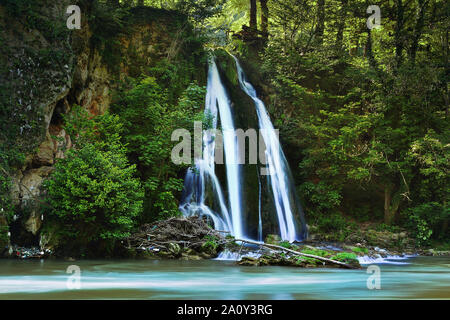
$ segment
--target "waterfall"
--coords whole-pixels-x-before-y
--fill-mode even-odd
[[[263,137],[266,148],[265,152],[269,183],[271,187],[275,204],[281,236],[282,239],[291,241],[300,240],[305,236],[298,235],[297,228],[294,218],[293,212],[296,208],[300,213],[300,217],[303,221],[303,214],[299,203],[295,196],[295,187],[290,176],[290,170],[274,128],[264,104],[257,96],[256,92],[251,83],[246,80],[243,70],[237,58],[233,56],[235,60],[238,73],[239,82],[242,89],[255,103],[260,131]]]
[[[238,159],[239,147],[236,136],[231,103],[225,87],[221,80],[215,60],[211,59],[209,65],[206,100],[205,105],[205,115],[212,118],[211,129],[203,132],[203,154],[201,158],[195,159],[195,168],[187,170],[180,209],[185,216],[195,215],[206,216],[211,219],[216,229],[228,231],[237,238],[246,239],[247,221],[243,221],[242,193],[243,177]],[[263,241],[263,232],[262,197],[267,196],[272,197],[274,209],[269,211],[276,213],[280,238],[291,242],[297,240],[302,241],[306,235],[306,228],[301,207],[297,199],[288,164],[279,143],[278,137],[272,124],[263,102],[257,96],[255,89],[247,80],[238,60],[234,57],[238,75],[239,87],[254,103],[260,133],[264,141],[266,163],[268,194],[262,194],[261,180],[265,177],[258,172],[258,218],[257,233],[258,241]],[[215,172],[216,131],[219,119],[223,135],[223,148],[225,156],[225,172],[227,187],[227,202],[225,199],[220,182]],[[207,192],[206,188],[210,188],[211,192]],[[300,220],[298,224],[296,217]]]
[[[241,195],[240,172],[238,161],[239,150],[238,149],[238,144],[234,135],[235,129],[232,115],[230,102],[226,90],[221,81],[215,60],[211,58],[209,67],[205,108],[205,115],[212,118],[212,130],[207,130],[203,135],[203,155],[202,159],[195,159],[196,174],[189,169],[185,180],[184,193],[181,203],[180,208],[185,215],[202,214],[209,216],[213,221],[216,229],[220,229],[231,232],[231,234],[237,238],[245,239],[245,235],[243,231],[243,223],[241,213]],[[217,120],[219,115],[223,134],[223,145],[225,156],[225,160],[229,205],[225,206],[223,194],[214,170],[215,164],[215,131],[217,128]],[[218,215],[205,205],[205,186],[208,179],[212,181],[216,197],[218,198],[219,206],[221,211]],[[195,203],[191,203],[194,192],[196,196]],[[198,176],[193,179],[192,175]]]

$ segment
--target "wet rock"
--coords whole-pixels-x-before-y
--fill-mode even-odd
[[[203,260],[203,258],[197,255],[190,255],[183,253],[181,259],[182,260],[196,261],[197,260]]]
[[[270,244],[279,244],[280,241],[281,243],[281,239],[279,235],[271,234],[267,235],[267,236],[265,240],[265,243]]]
[[[42,215],[40,214],[35,210],[33,210],[28,218],[25,223],[25,229],[29,232],[30,232],[34,235],[36,235],[40,229],[42,225]]]
[[[10,234],[8,225],[7,220],[3,212],[0,212],[0,257],[9,255],[10,239]]]
[[[44,179],[48,177],[53,170],[53,167],[39,167],[41,168],[33,169],[26,171],[21,182],[20,187],[20,191],[22,199],[22,209],[26,209],[30,212],[24,224],[26,231],[30,232],[34,235],[36,235],[40,229],[42,224],[42,220],[43,216],[39,209],[40,204],[35,200],[40,196],[42,183],[43,183]]]
[[[33,161],[36,165],[43,166],[49,166],[53,165],[54,161],[54,157],[55,147],[54,143],[49,134],[47,133],[45,141],[41,143],[41,144],[38,149],[38,151],[33,160]]]
[[[426,255],[433,256],[450,256],[450,251],[437,250],[433,249],[428,249],[425,253]]]
[[[168,249],[169,253],[176,257],[180,256],[181,252],[181,250],[180,246],[176,243],[169,243]]]
[[[24,201],[38,197],[40,194],[40,188],[44,179],[49,176],[49,174],[53,171],[53,167],[46,166],[35,169],[32,169],[25,172],[22,181],[21,179],[20,191],[22,198]]]
[[[258,266],[259,264],[259,260],[258,258],[248,257],[243,257],[238,263],[238,265],[245,266]]]
[[[15,246],[16,245],[12,246],[12,256],[16,258],[23,259],[40,259],[45,258],[51,255],[53,252],[49,250],[41,250],[40,248],[34,247],[26,248],[28,247],[23,247]]]

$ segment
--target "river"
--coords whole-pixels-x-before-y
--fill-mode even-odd
[[[0,299],[437,299],[450,299],[450,257],[414,257],[396,264],[376,264],[380,269],[380,289],[368,290],[367,279],[374,274],[367,272],[367,265],[361,270],[327,269],[306,269],[291,267],[241,267],[230,261],[194,261],[120,260],[83,260],[72,262],[57,260],[0,260]],[[76,265],[81,269],[80,289],[68,289],[67,284],[69,277],[73,275],[66,272],[69,265]]]

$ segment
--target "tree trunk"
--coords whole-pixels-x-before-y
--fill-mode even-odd
[[[391,208],[392,189],[393,188],[389,186],[385,186],[384,191],[384,223],[388,225],[390,225],[392,222],[393,218]]]
[[[395,40],[396,62],[398,68],[401,64],[402,62],[403,48],[404,44],[403,43],[404,39],[403,38],[404,14],[404,9],[403,5],[402,0],[396,0],[396,19],[395,36]]]
[[[257,5],[256,0],[250,0],[250,28],[256,30],[257,30]]]
[[[427,1],[423,0],[418,0],[417,18],[414,33],[413,40],[410,49],[410,59],[413,64],[415,63],[416,54],[418,49],[418,45],[420,38],[421,37],[424,24],[424,18],[426,7]]]
[[[317,17],[318,21],[316,27],[315,33],[316,37],[318,43],[321,44],[323,43],[323,38],[325,23],[325,0],[318,0],[317,3],[318,8],[316,9],[318,10]]]
[[[368,32],[366,45],[365,48],[365,54],[367,57],[369,61],[370,66],[375,69],[377,69],[377,65],[373,54],[372,45],[371,30],[369,29],[366,31]]]
[[[397,212],[401,202],[402,198],[400,192],[394,193],[395,186],[393,185],[386,185],[384,189],[385,196],[384,211],[384,223],[389,225],[393,223],[395,221]]]
[[[272,250],[276,249],[277,250],[285,251],[295,255],[307,257],[316,259],[322,261],[327,262],[331,264],[335,264],[349,269],[357,269],[357,267],[350,265],[346,263],[331,259],[330,259],[323,257],[310,254],[307,254],[296,251],[277,245],[262,243],[254,241],[248,240],[239,239],[235,239],[232,241],[238,242],[242,242],[266,247]]]
[[[336,36],[336,49],[338,50],[342,49],[343,41],[343,34],[345,26],[345,21],[347,13],[347,6],[348,0],[341,0],[341,8],[339,12],[338,21],[338,26]]]
[[[269,12],[267,4],[268,0],[260,0],[261,10],[261,30],[264,38],[267,38],[268,36],[268,22]]]

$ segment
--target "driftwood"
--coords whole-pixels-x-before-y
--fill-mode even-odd
[[[225,243],[225,240],[221,234],[208,226],[205,221],[194,216],[189,218],[179,217],[181,218],[175,217],[149,224],[143,225],[140,230],[129,237],[127,239],[128,248],[143,248],[154,247],[163,248],[168,247],[170,243],[182,245],[185,248],[199,248],[208,240],[207,236],[212,236],[217,239],[217,243],[221,244]]]
[[[261,243],[253,241],[247,240],[238,239],[234,239],[234,241],[252,244],[262,246],[273,250],[274,249],[285,251],[296,255],[301,256],[312,258],[322,261],[327,262],[331,264],[335,264],[349,269],[357,269],[356,267],[342,262],[322,257],[310,254],[307,254],[296,251],[276,245],[270,244]]]

